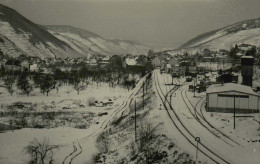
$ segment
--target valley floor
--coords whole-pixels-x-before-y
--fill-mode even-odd
[[[236,122],[237,127],[234,131],[232,114],[206,112],[204,107],[205,97],[205,92],[199,93],[194,97],[192,92],[188,92],[188,84],[184,78],[173,79],[167,74],[161,74],[156,69],[150,78],[142,78],[135,88],[129,91],[121,87],[111,88],[104,83],[100,86],[92,85],[78,94],[68,86],[62,87],[57,94],[54,90],[47,97],[35,90],[29,98],[16,92],[12,97],[4,89],[0,87],[1,97],[0,101],[2,114],[0,120],[2,124],[16,123],[22,113],[31,113],[24,115],[28,126],[35,125],[45,127],[41,129],[31,128],[25,128],[17,130],[11,130],[0,133],[0,163],[26,163],[30,157],[24,153],[24,147],[35,138],[41,139],[46,138],[52,143],[61,145],[60,149],[56,150],[54,154],[54,163],[147,163],[151,162],[168,163],[251,163],[258,163],[259,159],[260,144],[259,114],[249,114],[245,117],[237,117]],[[89,99],[104,101],[109,98],[114,102],[112,106],[101,107],[89,106]],[[196,142],[193,137],[200,137],[198,159],[196,159]],[[15,112],[9,114],[11,107]],[[20,106],[13,105],[19,101]],[[135,115],[136,117],[136,132],[135,129]]]

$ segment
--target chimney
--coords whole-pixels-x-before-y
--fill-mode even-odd
[[[244,85],[252,87],[252,81],[253,73],[254,57],[250,56],[245,56],[241,57],[241,74],[243,79],[242,80],[242,85]]]

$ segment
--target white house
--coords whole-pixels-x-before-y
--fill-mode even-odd
[[[234,107],[236,111],[238,113],[259,113],[260,105],[260,96],[253,91],[251,87],[248,86],[231,83],[225,83],[223,86],[220,84],[210,86],[206,91],[206,111],[213,112],[223,112],[230,113],[234,112]]]
[[[31,65],[30,66],[30,72],[37,72],[39,70],[38,65],[39,64],[33,64]]]
[[[21,66],[29,70],[30,64],[28,61],[23,61],[21,64]]]

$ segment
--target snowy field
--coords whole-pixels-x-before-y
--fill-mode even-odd
[[[37,125],[44,129],[26,128],[0,133],[0,163],[26,163],[29,158],[24,152],[23,150],[26,145],[35,138],[42,140],[44,137],[48,139],[50,143],[62,145],[61,149],[57,151],[55,157],[57,161],[62,161],[73,149],[73,142],[74,142],[94,133],[101,126],[101,122],[109,118],[109,116],[123,101],[129,93],[127,89],[119,87],[111,88],[106,84],[101,83],[102,86],[90,85],[78,94],[71,86],[62,86],[57,94],[55,89],[50,92],[49,96],[42,95],[39,90],[34,90],[28,97],[18,91],[10,95],[5,88],[0,87],[0,110],[2,114],[0,118],[0,122],[4,124],[14,123],[22,117],[26,119],[27,125],[29,127]],[[91,148],[89,153],[85,152],[86,161],[92,158],[93,154],[95,151],[95,137],[87,139],[88,145]],[[89,105],[89,99],[106,102],[110,98],[113,102],[112,106],[98,107]],[[11,109],[15,115],[10,114]]]
[[[18,92],[16,92],[11,96],[4,88],[0,87],[1,123],[7,124],[11,123],[15,116],[19,120],[21,114],[28,113],[25,117],[28,124],[27,126],[31,126],[32,119],[35,125],[40,125],[45,128],[40,129],[36,128],[26,128],[0,133],[0,163],[25,163],[29,160],[29,156],[24,152],[24,147],[30,143],[34,138],[41,140],[46,137],[51,144],[57,144],[62,146],[54,152],[54,163],[94,163],[113,163],[117,162],[136,163],[143,163],[148,160],[155,162],[170,163],[215,163],[199,151],[198,158],[196,160],[196,150],[178,130],[172,122],[177,120],[172,110],[167,113],[157,89],[158,85],[164,94],[168,93],[177,86],[181,87],[166,97],[184,125],[187,127],[191,134],[200,137],[201,143],[205,145],[230,163],[250,163],[254,164],[258,163],[260,147],[259,145],[260,137],[260,132],[259,125],[260,119],[259,114],[248,114],[247,117],[236,117],[236,130],[233,129],[233,115],[225,113],[210,113],[205,111],[204,103],[205,101],[205,92],[200,93],[196,93],[196,97],[193,97],[194,93],[187,90],[189,83],[185,82],[185,78],[173,79],[167,74],[161,74],[157,70],[158,79],[152,78],[145,88],[145,96],[143,97],[142,82],[144,79],[140,80],[136,88],[128,92],[127,89],[119,87],[111,88],[106,84],[101,83],[101,86],[89,85],[86,90],[81,91],[79,94],[69,86],[62,86],[57,94],[55,89],[50,92],[49,96],[43,95],[37,90],[34,90],[29,97]],[[114,105],[103,107],[89,106],[89,98],[99,101],[105,101],[110,98]],[[135,141],[134,116],[135,101],[136,99],[137,117],[137,141]],[[150,136],[143,141],[141,136],[146,133]],[[16,115],[11,115],[10,110],[11,108]],[[200,150],[207,151],[200,144]],[[203,124],[200,124],[196,118],[197,116]],[[195,141],[192,137],[190,142],[195,143]],[[200,118],[200,115],[204,115],[205,119]],[[169,119],[169,114],[175,119]],[[238,116],[245,116],[245,114],[238,114]],[[183,131],[184,135],[189,133]],[[143,100],[145,105],[143,110]],[[176,125],[180,126],[180,124],[176,122]],[[169,108],[170,104],[165,106]]]

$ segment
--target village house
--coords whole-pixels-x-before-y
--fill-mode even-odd
[[[238,50],[245,52],[251,49],[252,49],[253,46],[249,44],[241,43],[243,44],[238,45]]]
[[[9,72],[16,71],[24,71],[25,68],[21,66],[21,65],[20,61],[16,60],[9,60],[5,63],[4,67],[5,71]]]
[[[101,69],[106,69],[106,66],[107,68],[110,63],[110,58],[111,57],[107,56],[103,58],[98,61],[98,64]]]
[[[174,57],[173,57],[168,61],[168,65],[169,63],[172,67],[176,65],[179,65],[179,61]]]
[[[188,73],[189,75],[194,77],[195,76],[197,75],[197,69],[196,62],[195,61],[191,61],[188,65]]]
[[[171,73],[172,71],[172,66],[169,64],[165,64],[167,63],[163,64],[162,68],[160,69],[162,69],[166,72],[164,73]]]
[[[25,62],[24,60],[21,64],[21,66],[25,68],[25,70],[29,70],[30,68],[30,63],[29,62],[25,60]]]
[[[226,63],[230,62],[230,57],[229,59],[228,55],[220,55],[216,57],[216,61],[220,63]]]
[[[138,58],[131,57],[130,59],[129,57],[124,59],[122,64],[123,66],[123,68],[127,69],[129,71],[136,71],[145,70],[146,65],[143,65],[144,63],[139,61],[139,64],[137,60]]]
[[[208,49],[204,49],[203,51],[203,55],[204,57],[207,56],[211,55],[211,51]]]
[[[188,69],[189,63],[188,61],[182,61],[181,63],[180,61],[179,68],[179,75],[181,76],[185,76]]]
[[[32,72],[38,72],[39,71],[38,64],[36,63],[32,64],[31,64],[29,68],[29,71]]]
[[[126,58],[125,59],[122,64],[123,64],[124,69],[125,68],[132,67],[136,65],[137,65],[137,61],[133,58],[128,58],[130,57]]]

